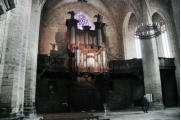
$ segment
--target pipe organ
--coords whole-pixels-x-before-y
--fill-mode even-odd
[[[71,18],[66,20],[67,32],[67,42],[71,65],[73,71],[80,73],[88,72],[95,73],[101,73],[108,72],[108,62],[106,49],[105,42],[106,42],[105,37],[106,39],[105,34],[103,31],[104,27],[105,27],[105,23],[102,23],[101,18],[102,16],[98,14],[98,15],[94,16],[97,17],[97,21],[93,23],[95,24],[95,30],[90,30],[91,27],[89,26],[83,26],[83,30],[81,30],[77,28],[77,24],[79,21],[74,18],[75,13],[72,11],[71,11],[67,13],[71,14]]]

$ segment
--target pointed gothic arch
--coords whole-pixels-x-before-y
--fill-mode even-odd
[[[125,59],[140,58],[141,58],[141,52],[140,43],[139,39],[135,36],[135,32],[137,25],[138,27],[138,22],[136,17],[134,13],[130,12],[129,11],[125,17],[123,24],[123,33],[124,49]]]
[[[162,22],[163,24],[161,27],[162,31],[161,35],[158,37],[157,38],[157,42],[156,40],[157,44],[158,55],[159,57],[172,58],[173,56],[171,50],[171,46],[169,32],[166,21],[164,19],[159,13],[155,12],[152,16],[152,20],[155,24],[156,23]]]

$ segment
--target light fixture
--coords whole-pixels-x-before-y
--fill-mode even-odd
[[[136,33],[135,31],[136,36],[140,37],[139,38],[139,39],[144,40],[150,40],[150,39],[158,36],[162,33],[160,32],[163,32],[162,27],[164,24],[164,22],[160,21],[159,23],[155,23],[149,22],[151,23],[143,24],[143,23],[136,28]],[[146,9],[148,13],[149,16],[148,16],[151,20],[150,12],[148,6],[147,1],[145,0]]]
[[[138,38],[142,40],[147,40],[152,38],[155,37],[159,36],[161,33],[162,32],[163,32],[161,28],[162,24],[163,25],[165,24],[162,22],[158,22],[160,23],[155,23],[149,24],[147,23],[146,25],[142,23],[141,25],[137,27],[136,32],[136,36],[140,37]]]

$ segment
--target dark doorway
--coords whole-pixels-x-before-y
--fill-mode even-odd
[[[98,110],[100,108],[101,102],[100,93],[98,89],[96,87],[92,86],[87,86],[81,85],[74,83],[76,84],[71,84],[69,87],[69,103],[71,111],[83,111]]]
[[[177,106],[178,104],[178,99],[177,88],[176,84],[175,71],[174,69],[162,69],[164,70],[160,70],[161,75],[162,91],[163,98],[163,102],[166,107],[170,107]]]

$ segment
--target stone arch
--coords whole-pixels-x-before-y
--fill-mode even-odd
[[[92,6],[95,8],[101,10],[99,11],[103,11],[101,12],[106,14],[106,16],[110,16],[111,15],[110,12],[101,0],[92,0],[88,2],[87,5]],[[77,0],[65,0],[58,2],[49,12],[49,13],[53,13],[56,9],[61,8],[61,7],[66,5],[69,4],[73,4],[77,3]],[[81,4],[84,5],[86,4]]]
[[[129,11],[125,17],[123,24],[123,28],[122,33],[123,31],[123,37],[124,49],[125,59],[130,59],[135,58],[137,57],[135,53],[136,49],[135,34],[136,27],[138,26],[138,22],[136,17],[134,13],[130,12]]]
[[[65,35],[66,29],[65,22],[70,16],[66,13],[71,10],[75,11],[75,13],[82,12],[83,12],[89,16],[91,21],[95,21],[94,15],[99,13],[99,14],[103,15],[103,22],[107,24],[107,28],[106,32],[109,39],[108,41],[109,43],[110,50],[110,54],[115,54],[115,55],[119,54],[119,44],[116,44],[119,42],[118,37],[118,31],[116,31],[116,27],[113,18],[110,16],[113,14],[108,15],[107,12],[101,11],[100,8],[96,7],[92,5],[92,1],[90,4],[83,4],[75,2],[68,2],[70,3],[65,2],[64,4],[62,3],[58,3],[60,4],[59,7],[55,7],[58,9],[54,9],[54,13],[52,10],[46,12],[46,15],[48,15],[47,19],[42,18],[42,21],[40,33],[40,40],[39,45],[40,43],[39,49],[39,53],[44,54],[48,54],[51,48],[50,43],[54,43],[55,42],[62,45],[63,49],[64,52],[66,48],[64,47],[66,44]],[[60,36],[62,40],[58,40],[57,37],[55,39],[55,36]],[[45,33],[49,33],[49,34],[49,35],[45,37],[44,35],[48,35]],[[51,32],[53,33],[50,34],[50,32]]]
[[[163,33],[158,37],[156,43],[157,41],[158,56],[161,57],[171,57],[174,55],[171,55],[171,51],[170,47],[171,47],[169,34],[168,33],[170,32],[169,29],[167,30]],[[155,24],[157,21],[157,23],[161,22],[165,25],[166,29],[167,29],[168,23],[167,25],[167,21],[166,23],[165,20],[159,13],[155,12],[152,16],[152,20]],[[165,34],[164,36],[167,38],[163,38],[163,34]],[[164,43],[163,40],[163,39],[166,39]]]
[[[176,33],[172,32],[175,31],[173,26],[174,26],[171,19],[170,20],[170,16],[167,12],[160,9],[154,9],[151,16],[152,16],[152,20],[154,21],[154,17],[153,19],[154,16],[158,18],[158,17],[162,20],[163,20],[166,26],[168,32],[168,36],[170,47],[170,52],[174,54],[171,56],[175,57],[176,56],[175,51],[179,51],[175,49],[177,48],[174,46],[179,43],[177,43],[175,44],[176,38],[177,40]]]

